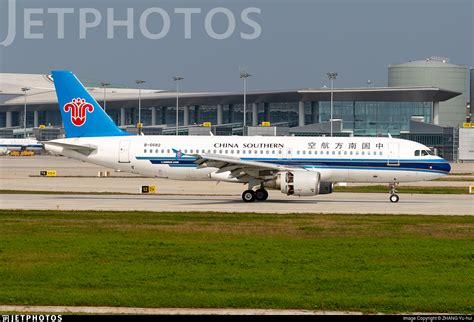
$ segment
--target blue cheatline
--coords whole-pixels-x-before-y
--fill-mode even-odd
[[[67,138],[84,137],[124,136],[130,135],[116,126],[112,120],[103,110],[97,102],[88,92],[82,84],[72,72],[68,71],[52,71],[53,78],[65,132]]]
[[[358,160],[348,160],[312,159],[280,159],[242,158],[242,160],[262,161],[280,165],[293,166],[305,168],[345,169],[349,170],[381,170],[416,171],[447,174],[450,170],[450,165],[445,161],[439,163],[437,159],[425,160],[400,160],[399,165],[388,164],[386,159],[375,159],[370,161],[366,159]],[[171,167],[198,167],[194,162],[197,158],[193,157],[185,157],[178,160],[172,157],[159,157],[137,156],[136,160],[147,160],[154,164],[165,164]]]

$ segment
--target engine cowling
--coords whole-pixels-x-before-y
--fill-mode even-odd
[[[300,171],[280,172],[274,179],[265,183],[265,187],[272,189],[279,189],[283,193],[288,195],[303,196],[313,196],[319,194],[329,194],[333,192],[333,182],[320,182],[320,172]]]
[[[294,171],[296,172],[287,172],[282,175],[281,188],[281,192],[288,195],[307,196],[311,196],[319,194],[320,172]]]

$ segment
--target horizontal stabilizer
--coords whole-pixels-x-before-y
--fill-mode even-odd
[[[85,155],[90,155],[93,151],[97,150],[97,147],[92,145],[86,144],[88,145],[83,145],[67,143],[49,141],[43,142],[46,148],[49,144],[49,146],[57,147],[61,147],[64,149],[72,150]]]

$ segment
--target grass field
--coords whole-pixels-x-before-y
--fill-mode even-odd
[[[350,310],[369,312],[429,312],[474,313],[472,290],[474,286],[474,218],[469,216],[306,215],[187,213],[0,211],[0,304],[51,305],[96,305],[152,307],[272,308]]]

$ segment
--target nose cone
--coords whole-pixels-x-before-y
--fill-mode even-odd
[[[442,158],[442,162],[438,163],[436,169],[437,167],[437,170],[445,172],[447,174],[451,171],[451,167],[448,161],[443,159]]]
[[[446,170],[447,174],[451,171],[451,167],[448,161],[444,160],[446,161],[445,166],[446,164]]]

